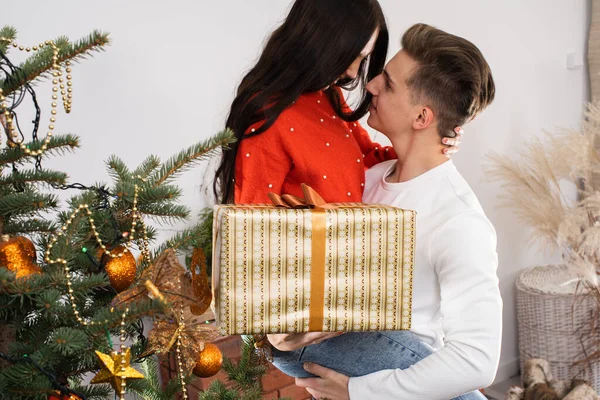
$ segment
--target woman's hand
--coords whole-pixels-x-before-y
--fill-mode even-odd
[[[268,334],[267,337],[272,346],[281,351],[293,351],[309,345],[317,344],[323,341],[343,334],[343,332],[310,332],[306,333],[282,334]]]
[[[464,133],[463,128],[459,126],[454,129],[455,137],[446,137],[442,138],[442,143],[447,146],[443,150],[444,154],[449,157],[450,157],[455,153],[459,151],[459,147],[462,140],[462,137]]]

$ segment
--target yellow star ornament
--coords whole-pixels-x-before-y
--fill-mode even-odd
[[[92,384],[103,383],[109,382],[117,394],[124,392],[126,379],[143,379],[145,376],[130,366],[131,353],[128,347],[124,354],[114,352],[110,355],[95,351],[102,367],[101,369],[91,381]]]

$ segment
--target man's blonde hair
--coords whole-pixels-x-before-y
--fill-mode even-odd
[[[442,137],[454,136],[454,127],[463,125],[484,109],[493,101],[495,94],[495,87],[490,67],[480,51],[474,44],[463,38],[448,33],[426,24],[416,24],[407,30],[402,38],[402,48],[418,65],[407,82],[412,92],[414,103],[426,103],[436,113],[439,133]]]

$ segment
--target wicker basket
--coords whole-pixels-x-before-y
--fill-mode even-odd
[[[595,307],[593,299],[582,294],[578,278],[564,266],[551,265],[532,268],[521,273],[516,281],[517,295],[517,310],[520,362],[521,372],[525,360],[532,358],[542,358],[548,360],[554,378],[563,379],[579,378],[587,380],[596,391],[600,390],[600,363],[589,365],[573,365],[575,361],[583,358],[583,349],[581,336],[577,331],[588,324]]]

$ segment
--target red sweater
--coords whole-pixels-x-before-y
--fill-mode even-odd
[[[337,116],[325,94],[321,91],[302,95],[294,104],[284,111],[270,128],[261,134],[241,140],[236,160],[235,183],[235,204],[260,203],[271,203],[266,193],[290,194],[302,197],[300,184],[305,183],[312,187],[328,202],[361,202],[364,187],[365,169],[383,161],[396,158],[393,148],[381,146],[372,142],[368,134],[357,122],[353,123],[345,122]]]

